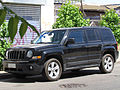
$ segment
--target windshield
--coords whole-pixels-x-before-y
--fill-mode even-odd
[[[62,31],[58,30],[53,30],[55,31],[45,31],[41,33],[39,37],[38,37],[33,40],[33,44],[47,43],[45,44],[49,43],[54,44],[59,44],[63,38],[64,34],[65,34],[65,30],[60,30]]]

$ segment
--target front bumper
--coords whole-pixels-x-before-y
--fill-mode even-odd
[[[4,71],[11,73],[21,74],[28,75],[37,75],[41,74],[41,73],[43,69],[43,65],[40,65],[35,62],[30,63],[32,62],[22,61],[3,61],[3,67]]]

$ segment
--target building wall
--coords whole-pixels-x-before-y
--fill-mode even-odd
[[[13,10],[16,14],[22,17],[26,20],[31,24],[40,32],[40,23],[41,19],[40,15],[41,15],[40,11],[41,9],[41,5],[36,5],[22,4],[6,4],[6,6]],[[28,28],[26,32],[26,33],[22,39],[21,39],[19,34],[19,30],[21,23],[21,21],[19,21],[18,27],[18,31],[14,39],[14,43],[13,41],[14,46],[17,45],[26,44],[30,43],[32,39],[34,39],[37,35],[29,26]],[[8,16],[7,14],[6,20],[8,21],[10,18],[9,14]]]
[[[40,5],[44,5],[46,2],[46,0],[1,0],[6,3],[7,1],[7,3],[11,3],[24,4],[29,4]]]
[[[34,25],[35,27],[40,32],[47,29],[48,30],[48,29],[51,29],[54,22],[54,1],[51,1],[51,0],[45,0],[45,4],[43,5],[43,3],[41,4],[40,3],[35,4],[36,1],[35,2],[33,1],[34,4],[32,4],[32,2],[31,2],[31,4],[30,3],[27,4],[27,3],[25,3],[23,4],[23,3],[18,3],[18,2],[8,2],[6,3],[6,6],[8,6],[9,8],[12,9],[14,12],[17,13],[17,15],[18,15],[24,18],[25,19],[31,24]],[[21,22],[19,23],[19,25],[18,25],[18,32],[17,32],[17,35],[15,36],[14,43],[13,43],[15,47],[16,45],[27,44],[31,43],[31,40],[33,40],[38,35],[29,26],[26,33],[22,39],[20,37],[19,33],[18,32],[19,32],[19,28],[21,24]],[[9,15],[7,15],[6,20],[8,20],[10,17]],[[9,1],[16,1],[16,0],[9,0]],[[36,0],[40,2],[41,0]],[[29,0],[29,1],[32,1],[32,0]],[[24,1],[27,1],[27,0]],[[19,0],[18,1],[19,1]],[[22,0],[23,1],[23,0]],[[43,0],[42,1],[43,1]]]
[[[103,12],[95,11],[84,10],[87,16],[100,16],[100,14],[104,14],[104,10]]]
[[[58,11],[60,8],[62,4],[63,3],[54,3],[54,23],[58,17],[57,14],[58,16]]]
[[[41,6],[41,31],[52,29],[52,26],[54,22],[54,0],[46,0],[46,4],[43,6]]]
[[[115,9],[117,14],[120,16],[120,7],[116,9]]]

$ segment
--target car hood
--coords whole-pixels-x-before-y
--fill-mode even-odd
[[[44,49],[48,48],[57,47],[60,45],[58,44],[29,44],[25,45],[18,45],[12,48],[27,48],[40,49]]]

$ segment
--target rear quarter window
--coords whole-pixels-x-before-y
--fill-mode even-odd
[[[86,29],[86,34],[88,42],[94,42],[99,40],[99,38],[97,36],[96,30],[92,29],[88,29],[87,31]]]
[[[115,41],[114,35],[113,35],[111,30],[109,29],[101,29],[100,32],[101,30],[101,34],[103,41]]]

